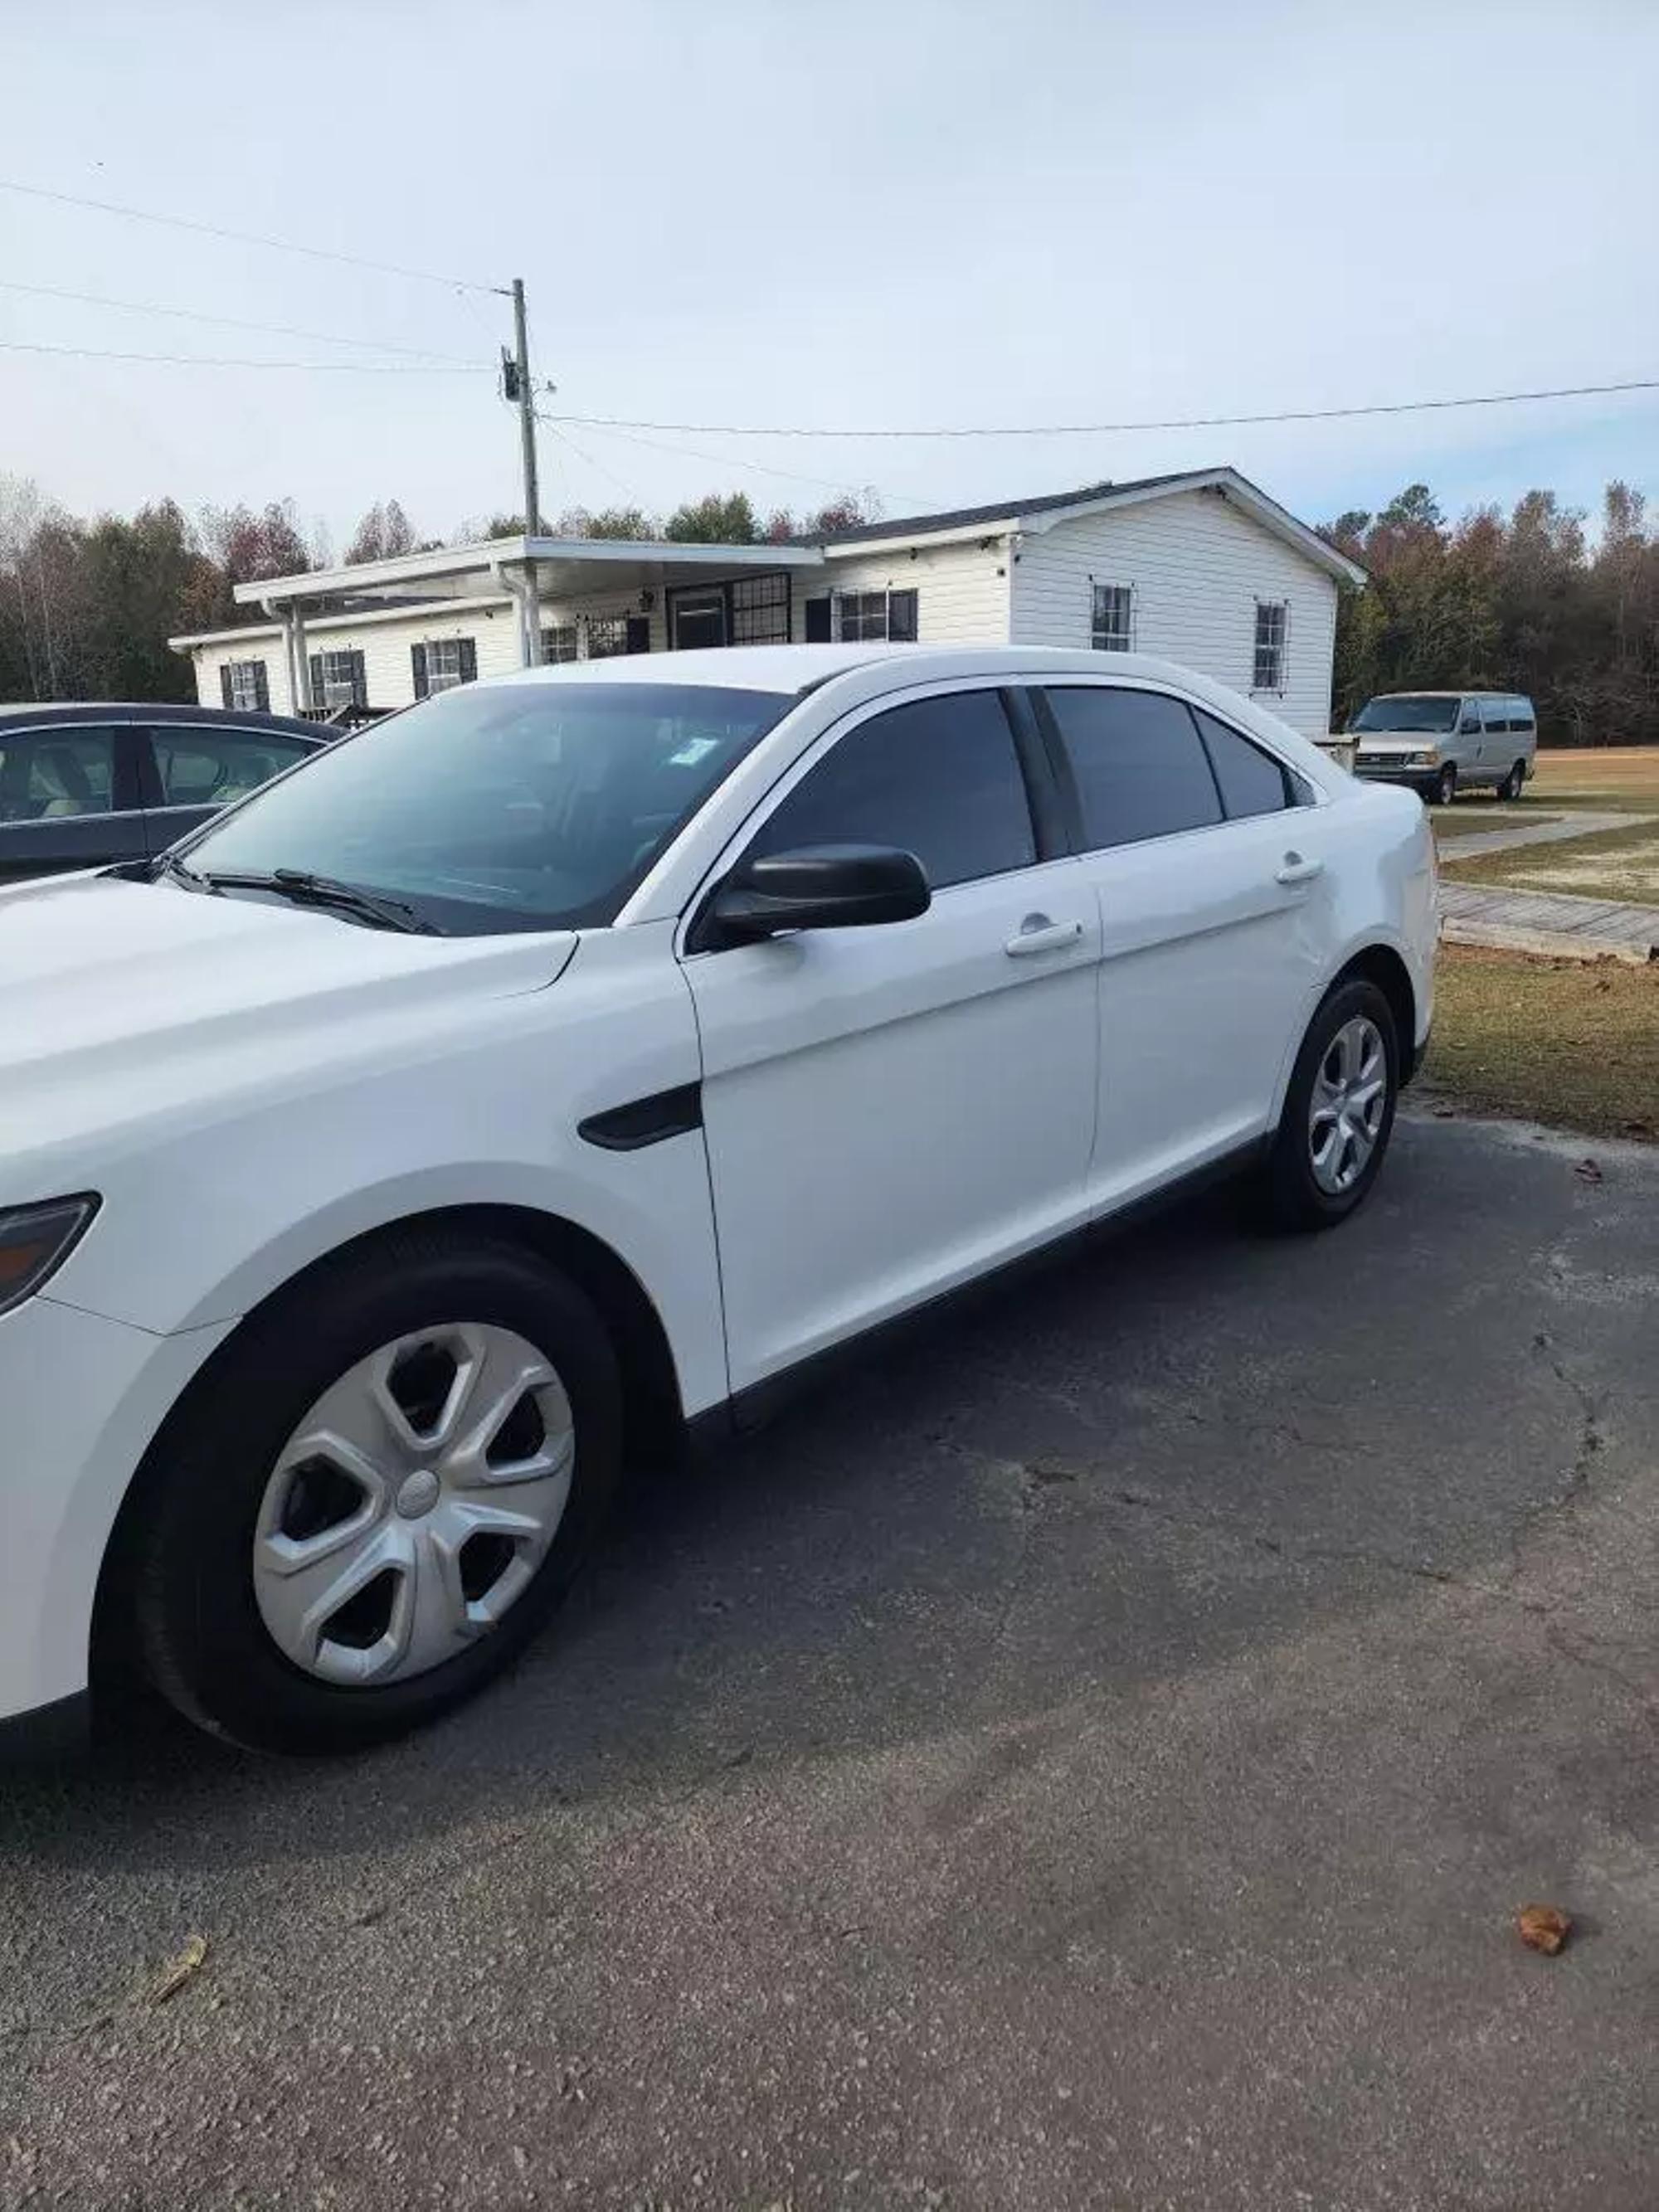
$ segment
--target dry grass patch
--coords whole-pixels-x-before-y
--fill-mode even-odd
[[[1424,1092],[1471,1110],[1513,1115],[1590,1133],[1659,1139],[1659,963],[1637,968],[1616,962],[1547,960],[1479,948],[1446,945],[1439,956],[1434,1036],[1423,1079]]]
[[[1567,842],[1458,859],[1454,851],[1444,855],[1449,878],[1459,882],[1497,884],[1527,890],[1562,892],[1596,899],[1659,906],[1659,819],[1637,828],[1595,833]]]

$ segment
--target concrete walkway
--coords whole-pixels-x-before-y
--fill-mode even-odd
[[[1652,819],[1650,816],[1622,811],[1586,810],[1545,822],[1523,823],[1506,829],[1447,838],[1441,848],[1442,866],[1449,866],[1462,860],[1519,849],[1529,846],[1565,842],[1605,831],[1638,827]]]
[[[1440,894],[1443,938],[1447,941],[1576,958],[1613,957],[1636,964],[1659,959],[1659,908],[1565,894],[1442,878]],[[1640,826],[1654,817],[1626,812],[1583,811],[1555,820],[1447,840],[1440,853],[1443,869],[1463,860],[1534,846],[1569,842],[1603,832]]]

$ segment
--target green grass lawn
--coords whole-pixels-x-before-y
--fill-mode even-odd
[[[1637,828],[1595,833],[1583,838],[1459,860],[1455,850],[1442,854],[1444,869],[1450,881],[1490,884],[1641,904],[1659,904],[1659,816]]]

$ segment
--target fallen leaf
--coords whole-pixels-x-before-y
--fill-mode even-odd
[[[1571,1929],[1570,1916],[1553,1905],[1535,1904],[1525,1907],[1517,1914],[1516,1927],[1521,1939],[1528,1947],[1553,1957],[1562,1949]]]
[[[1595,1158],[1587,1158],[1576,1164],[1573,1171],[1577,1176],[1589,1183],[1599,1184],[1604,1180],[1603,1172]]]
[[[155,2005],[165,2004],[178,1994],[200,1971],[207,1958],[209,1948],[207,1940],[200,1935],[191,1935],[182,1951],[161,1975],[150,1992],[149,2002]]]

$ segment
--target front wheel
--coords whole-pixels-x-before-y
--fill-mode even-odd
[[[1458,772],[1455,763],[1448,763],[1441,768],[1431,787],[1431,803],[1442,806],[1449,806],[1455,802],[1458,787]]]
[[[1362,978],[1334,988],[1316,1012],[1297,1059],[1267,1165],[1267,1194],[1271,1217],[1280,1228],[1304,1230],[1333,1227],[1358,1207],[1376,1181],[1389,1145],[1399,1094],[1399,1044],[1392,1010],[1380,988]]]
[[[392,1236],[307,1279],[302,1294],[281,1297],[234,1338],[169,1436],[143,1500],[134,1540],[132,1595],[142,1653],[155,1685],[187,1717],[251,1748],[303,1753],[352,1749],[421,1724],[470,1694],[502,1668],[543,1622],[580,1565],[615,1484],[621,1460],[621,1390],[617,1361],[602,1324],[582,1293],[517,1245],[414,1231]]]

